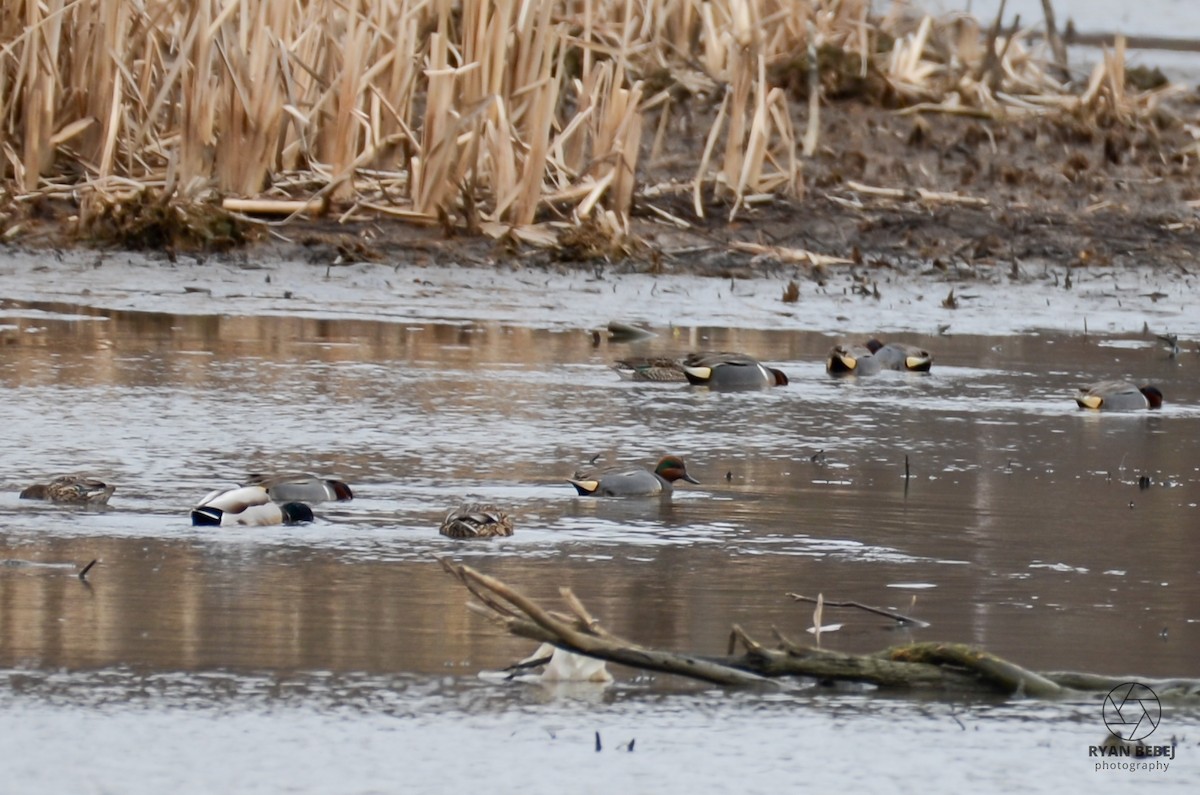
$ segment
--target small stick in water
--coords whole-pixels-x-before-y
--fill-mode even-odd
[[[86,565],[78,574],[78,578],[83,581],[86,581],[86,576],[92,568],[98,561],[98,559],[94,559]]]
[[[821,606],[838,607],[851,607],[889,618],[901,623],[921,627],[930,627],[929,623],[912,617],[868,605],[855,601],[829,601],[823,599],[823,594],[819,594],[816,598],[810,597],[795,593],[789,592],[787,596],[797,601],[820,604]]]

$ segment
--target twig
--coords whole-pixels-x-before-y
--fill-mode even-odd
[[[989,200],[983,197],[964,196],[954,192],[945,192],[931,191],[921,188],[917,188],[917,194],[922,201],[933,202],[939,202],[977,206],[988,206]]]
[[[930,627],[929,623],[906,615],[870,606],[854,601],[845,601],[835,602],[823,599],[823,605],[831,607],[852,607],[889,618],[903,624],[909,624],[919,627]],[[797,601],[812,603],[817,603],[819,597],[815,598],[789,592],[785,594]]]
[[[762,655],[766,649],[755,641],[738,625],[734,624],[731,629],[730,647],[731,651],[734,647],[734,640],[739,641],[749,654]]]
[[[1005,39],[1004,44],[993,65],[992,71],[988,76],[987,83],[988,87],[994,91],[999,85],[1003,78],[1002,70],[1000,68],[1003,64],[1009,49],[1019,29],[1020,15],[1015,15],[1012,27]],[[1000,9],[1003,10],[1003,1]]]
[[[474,597],[478,599],[492,611],[500,616],[507,618],[514,618],[518,616],[510,608],[495,600],[488,594],[476,588],[473,583],[463,576],[461,569],[453,564],[449,559],[438,557],[437,559],[444,569],[462,583]],[[483,610],[481,614],[488,615],[487,611]]]
[[[86,565],[78,574],[79,579],[86,582],[88,572],[95,566],[99,559],[94,559]]]
[[[997,15],[989,29],[986,41],[984,57],[975,76],[977,81],[983,82],[998,62],[995,50],[995,44],[1000,32],[1006,4],[1006,0],[1001,0]]]
[[[1042,0],[1042,4],[1047,35],[1055,61],[1054,67],[1059,74],[1060,79],[1065,82],[1070,78],[1068,67],[1068,58],[1066,48],[1057,30],[1056,21],[1052,0]]]

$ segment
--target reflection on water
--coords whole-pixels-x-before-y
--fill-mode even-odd
[[[183,703],[213,701],[187,687],[245,688],[292,711],[287,685],[263,684],[262,675],[304,682],[356,679],[352,704],[377,714],[424,712],[440,699],[413,695],[425,683],[501,667],[530,652],[530,644],[509,639],[464,608],[465,594],[437,565],[434,555],[456,556],[547,601],[570,586],[610,630],[649,645],[720,653],[733,622],[766,639],[772,626],[802,637],[812,610],[785,597],[788,592],[855,600],[914,613],[932,627],[896,633],[865,613],[831,611],[847,627],[822,642],[846,651],[870,651],[917,638],[973,642],[1034,668],[1171,676],[1195,675],[1200,646],[1195,544],[1200,416],[1195,356],[1169,360],[1148,340],[1056,335],[919,339],[936,355],[932,374],[833,380],[822,369],[832,338],[812,333],[705,328],[671,329],[640,345],[593,344],[589,335],[490,324],[408,325],[349,320],[180,316],[51,305],[0,306],[0,453],[0,559],[80,565],[101,558],[86,584],[68,567],[0,565],[0,654],[18,711],[36,702],[89,704],[93,673],[80,685],[72,671],[110,671],[124,689],[131,674],[180,688]],[[270,468],[312,470],[342,477],[356,490],[353,503],[319,505],[313,526],[250,529],[190,527],[187,509],[210,489]],[[790,374],[791,386],[753,393],[718,393],[679,385],[624,383],[606,366],[614,357],[705,349],[748,350]],[[665,452],[681,453],[701,486],[680,485],[673,501],[578,499],[563,478],[582,466],[654,462]],[[1162,412],[1106,417],[1076,411],[1069,395],[1082,382],[1126,376],[1158,383],[1169,400]],[[80,510],[16,500],[22,485],[74,470],[89,471],[118,485],[108,510]],[[486,543],[455,542],[436,534],[446,509],[468,498],[496,502],[516,515],[516,535]],[[621,718],[666,730],[679,716],[641,701]],[[328,714],[301,710],[300,721],[325,725]],[[467,689],[478,699],[498,698],[490,687]],[[648,699],[653,687],[618,699]]]

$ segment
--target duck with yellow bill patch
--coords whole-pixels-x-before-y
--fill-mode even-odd
[[[1152,385],[1139,386],[1129,381],[1113,380],[1094,384],[1079,389],[1074,397],[1078,406],[1083,409],[1110,411],[1129,411],[1161,408],[1163,401],[1162,391]]]
[[[876,339],[871,339],[866,345],[882,369],[911,372],[929,372],[932,364],[932,355],[926,350],[914,345],[893,342],[885,344]]]
[[[876,359],[872,351],[866,345],[842,344],[833,347],[826,358],[826,370],[831,375],[837,376],[854,375],[872,375],[879,372],[883,368],[880,360]]]
[[[353,493],[348,484],[340,480],[325,478],[302,472],[280,472],[276,473],[257,473],[249,475],[245,485],[255,485],[264,487],[272,500],[279,503],[294,502],[313,503],[327,501],[348,501],[353,499]]]
[[[667,455],[660,459],[654,471],[634,467],[609,469],[595,474],[576,475],[568,480],[576,489],[580,496],[600,496],[609,497],[670,495],[673,491],[673,483],[679,479],[695,484],[700,482],[687,473],[683,459],[676,455]]]
[[[689,384],[724,390],[759,389],[788,385],[789,381],[787,375],[777,368],[768,367],[753,357],[743,353],[725,352],[701,352],[688,355],[680,364]]]

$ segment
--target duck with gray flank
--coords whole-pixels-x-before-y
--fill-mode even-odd
[[[1157,387],[1150,385],[1139,386],[1131,382],[1118,380],[1097,383],[1081,388],[1076,392],[1075,399],[1079,407],[1083,409],[1110,411],[1127,411],[1162,408],[1163,394]]]
[[[874,375],[883,369],[881,360],[876,358],[870,348],[864,345],[841,344],[832,348],[827,357],[826,364],[826,369],[829,374],[834,376],[855,375]]]
[[[353,492],[344,481],[327,478],[322,478],[312,474],[299,472],[282,472],[270,474],[255,473],[248,476],[246,485],[256,485],[265,488],[270,499],[278,503],[294,502],[313,503],[328,501],[348,501],[353,499]]]
[[[660,459],[654,471],[650,471],[636,467],[608,469],[596,474],[578,475],[568,479],[580,496],[602,496],[606,497],[670,495],[673,491],[673,483],[679,479],[695,484],[700,482],[688,474],[683,459],[676,455],[667,455]]]
[[[744,353],[724,352],[701,352],[688,355],[680,365],[690,384],[718,389],[759,389],[787,385],[789,381],[787,375],[778,369],[765,366],[756,359]]]
[[[192,524],[198,526],[247,526],[292,525],[314,521],[314,516],[310,507],[300,502],[277,503],[271,500],[265,487],[258,485],[252,485],[223,490],[215,490],[206,496],[191,512]]]
[[[928,351],[917,346],[903,343],[883,343],[877,339],[872,339],[867,342],[866,346],[871,352],[875,360],[879,362],[881,369],[911,372],[929,372],[932,364],[932,356]]]
[[[673,382],[684,383],[688,381],[678,359],[667,357],[639,357],[614,361],[611,367],[622,379],[638,382]]]
[[[514,523],[511,515],[490,504],[465,504],[449,511],[439,528],[440,534],[453,538],[463,539],[501,537],[511,536],[514,531]]]
[[[98,479],[79,475],[65,475],[57,477],[45,484],[35,484],[22,490],[19,495],[20,499],[48,500],[52,502],[97,505],[105,505],[115,490],[115,486],[109,485]]]

